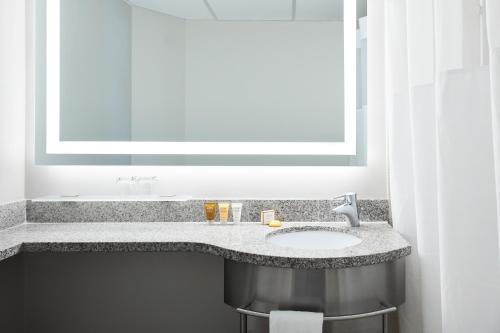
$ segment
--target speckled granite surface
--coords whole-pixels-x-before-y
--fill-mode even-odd
[[[22,200],[24,201],[12,202],[13,203],[0,204],[0,230],[8,228],[24,223],[26,220],[26,201]]]
[[[34,202],[28,201],[27,208],[27,221],[39,223],[81,222],[201,222],[205,220],[203,209],[203,201],[197,200],[182,202],[157,202],[135,201],[121,202],[117,201],[109,202],[48,202],[38,201]],[[243,205],[242,222],[259,222],[261,210],[275,209],[279,218],[285,221],[317,222],[340,221],[345,221],[344,217],[333,212],[333,208],[342,203],[341,201],[325,200],[242,200]],[[390,221],[390,212],[387,200],[359,200],[360,216],[361,221]]]
[[[280,247],[266,241],[266,237],[277,230],[255,223],[247,223],[236,225],[210,225],[198,223],[62,223],[25,224],[0,232],[0,261],[21,252],[134,252],[143,251],[147,252],[170,251],[197,252],[210,254],[241,262],[270,266],[292,268],[311,268],[315,269],[355,267],[381,263],[398,259],[410,254],[411,249],[409,243],[397,232],[385,222],[362,223],[360,228],[349,228],[343,223],[284,223],[284,228],[319,227],[349,233],[363,239],[359,245],[340,250],[302,250]]]

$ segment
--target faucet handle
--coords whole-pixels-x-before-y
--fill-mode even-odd
[[[343,199],[344,203],[347,202],[347,198],[345,194],[344,195],[340,195],[333,198],[332,200],[336,200]]]
[[[353,192],[349,192],[349,193],[344,194],[333,198],[333,200],[344,199],[345,203],[352,204],[353,202],[356,203],[357,201],[357,193]]]

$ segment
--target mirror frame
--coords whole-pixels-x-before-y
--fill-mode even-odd
[[[356,108],[357,74],[357,22],[357,1],[344,0],[344,123],[345,133],[343,142],[158,142],[118,141],[60,141],[60,134],[60,4],[61,0],[47,0],[46,18],[47,38],[46,62],[47,73],[46,82],[47,86],[46,111],[46,153],[50,155],[57,154],[90,155],[270,155],[275,156],[286,155],[290,156],[301,155],[338,155],[351,156],[357,153],[356,142],[357,112]]]

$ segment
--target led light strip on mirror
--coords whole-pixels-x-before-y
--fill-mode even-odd
[[[47,0],[46,12],[47,16],[47,52],[47,97],[46,101],[47,123],[46,149],[47,154],[63,154],[160,155],[356,155],[356,122],[357,60],[356,1],[350,0],[344,1],[344,121],[345,133],[344,142],[187,142],[89,141],[60,141],[60,37],[61,21],[60,0]]]

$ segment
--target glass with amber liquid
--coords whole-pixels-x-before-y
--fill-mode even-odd
[[[208,223],[214,222],[216,215],[217,208],[217,204],[214,202],[206,202],[204,205],[204,210],[206,219]]]
[[[222,203],[219,203],[219,216],[221,224],[225,224],[228,222],[229,216],[229,210],[230,204],[226,202]]]

